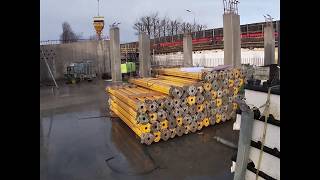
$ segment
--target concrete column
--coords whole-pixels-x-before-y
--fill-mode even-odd
[[[188,67],[189,67],[193,66],[192,51],[192,38],[191,34],[187,33],[189,34],[184,34],[183,39],[183,55],[184,59],[183,62],[183,66]]]
[[[150,39],[146,33],[145,32],[141,32],[139,35],[139,73],[141,77],[150,77],[151,75],[151,64],[150,47]]]
[[[98,40],[97,43],[97,61],[98,73],[100,77],[104,72],[104,66],[105,60],[103,56],[103,42],[102,40]]]
[[[276,64],[275,63],[275,40],[273,27],[271,23],[270,24],[268,23],[264,28],[264,65]]]
[[[280,67],[280,26],[279,22],[277,22],[278,28],[277,26],[278,38],[278,64]]]
[[[120,46],[119,28],[117,27],[114,27],[110,28],[110,46],[111,64],[111,72],[112,82],[120,82],[122,81],[121,66]]]
[[[241,111],[242,109],[241,118],[240,131],[239,136],[238,147],[236,165],[234,177],[234,180],[244,180],[247,169],[247,167],[249,159],[250,146],[252,137],[252,131],[253,127],[254,115],[253,111],[244,103],[246,102],[239,102]]]
[[[241,66],[241,49],[240,28],[240,16],[237,14],[229,13],[231,14],[223,14],[223,28],[224,48],[224,65],[232,65],[233,67],[237,67]]]
[[[105,73],[106,73],[111,76],[110,60],[110,42],[111,41],[108,40],[104,41],[104,50],[105,66]]]

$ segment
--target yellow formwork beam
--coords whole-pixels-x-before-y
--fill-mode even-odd
[[[120,106],[124,109],[126,109],[129,114],[134,117],[137,117],[138,115],[137,111],[136,111],[116,97],[112,95],[110,97],[112,101],[111,100],[111,104],[114,103]]]
[[[183,82],[179,82],[168,80],[166,80],[160,79],[156,81],[163,83],[173,86],[175,86],[182,87],[194,84],[196,83],[192,83],[188,82],[189,83]]]
[[[130,105],[133,108],[137,110],[140,108],[141,109],[142,109],[142,112],[146,112],[148,110],[145,108],[141,108],[140,106],[145,106],[147,105],[143,103],[146,99],[155,100],[160,98],[167,97],[165,94],[162,94],[155,91],[152,91],[152,93],[143,93],[141,89],[124,87],[125,88],[109,89],[109,93],[115,95],[118,99],[122,99],[130,101],[130,99],[136,102],[124,102]],[[151,96],[149,97],[144,97],[146,96]],[[157,95],[158,96],[153,96],[153,95]]]
[[[159,74],[164,75],[168,75],[182,77],[193,79],[200,80],[202,79],[202,72],[185,72],[183,71],[179,68],[170,68],[166,69],[158,69],[156,70]]]
[[[142,78],[139,80],[146,81],[154,83],[159,83],[171,86],[177,85],[180,86],[186,85],[181,83],[180,83],[167,80],[160,79],[156,78]]]
[[[152,94],[152,98],[159,99],[163,99],[168,97],[168,95],[160,92],[156,91],[141,87],[137,87],[137,90],[141,92],[141,93],[145,93],[149,95],[151,92]]]
[[[140,101],[140,102],[144,102],[145,101],[145,97],[141,96],[137,93],[134,93],[123,88],[119,89],[118,88],[119,93],[122,93],[126,95],[127,97],[132,98],[133,98]]]
[[[154,98],[158,99],[156,98],[166,97],[166,95],[159,92],[144,88],[136,87],[138,88],[129,88],[127,87],[123,89],[125,89],[125,90],[140,96],[148,98]]]
[[[154,135],[150,133],[145,133],[143,132],[138,128],[123,114],[119,111],[116,107],[110,106],[110,108],[116,115],[120,117],[122,121],[126,123],[134,132],[134,133],[140,137],[141,141],[141,143],[146,143],[144,144],[150,145],[154,140]]]
[[[170,95],[170,89],[173,88],[169,85],[165,84],[155,81],[143,79],[129,79],[129,82],[137,85],[146,88],[163,93],[169,95]]]
[[[173,82],[186,83],[194,84],[200,82],[197,80],[191,79],[179,77],[171,76],[162,75],[158,75],[157,78],[162,79],[173,81]]]
[[[137,124],[136,119],[136,117],[131,116],[127,111],[117,104],[113,102],[111,102],[111,106],[116,109],[122,114],[127,118],[125,119],[127,119],[138,128],[139,128],[141,132],[148,133],[151,131],[151,125],[148,123],[144,125],[142,124]]]
[[[150,91],[149,89],[149,92],[143,91],[137,88],[125,88],[121,90],[124,91],[128,93],[132,93],[128,96],[135,97],[140,100],[144,102],[147,100],[154,100],[159,98],[155,98],[159,96],[154,97],[153,95],[157,94],[157,92],[155,91]]]
[[[120,117],[120,119],[126,123],[135,133],[136,134],[141,138],[142,134],[142,131],[125,116],[121,113],[120,114],[120,110],[119,112],[118,109],[111,105],[110,108],[116,115]]]
[[[122,89],[128,93],[130,93],[128,92],[135,94],[132,96],[139,97],[140,97],[139,100],[143,100],[145,102],[147,100],[155,101],[160,99],[164,99],[164,98],[168,97],[168,95],[155,91],[143,88],[137,88],[139,87],[133,88],[126,87]],[[129,96],[131,96],[130,94]]]
[[[128,97],[126,94],[120,92],[116,89],[110,88],[108,88],[108,92],[113,95],[119,99],[120,99],[134,109],[134,110],[138,110],[139,108],[137,107],[141,104],[138,103],[140,102],[139,100]],[[146,107],[145,110],[146,112]]]

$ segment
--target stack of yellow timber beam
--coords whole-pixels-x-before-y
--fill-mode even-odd
[[[118,87],[108,87],[107,91],[110,97],[109,105],[111,110],[121,118],[141,139],[141,143],[150,144],[153,142],[158,142],[161,138],[165,141],[176,136],[181,136],[185,134],[192,133],[203,128],[235,118],[238,106],[235,100],[244,98],[244,86],[246,71],[239,69],[230,69],[215,71],[191,72],[185,72],[178,69],[180,68],[172,68],[169,70],[163,68],[155,78],[142,78],[130,79],[129,82],[137,86],[130,87],[126,86]],[[167,72],[176,72],[169,75]]]

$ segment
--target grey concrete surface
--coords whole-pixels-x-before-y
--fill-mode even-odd
[[[273,26],[268,24],[264,28],[264,65],[276,64],[275,63],[275,42],[274,31]]]
[[[184,34],[183,39],[183,56],[184,60],[183,61],[183,66],[188,67],[189,67],[193,66],[192,51],[192,38],[191,34]]]
[[[122,81],[121,68],[121,64],[120,45],[120,39],[119,28],[117,27],[113,27],[111,28],[110,29],[110,48],[111,66],[111,73],[112,81],[115,82],[120,82]]]
[[[241,66],[241,49],[240,28],[240,16],[236,14],[231,13],[229,14],[223,14],[223,26],[224,56],[224,65],[232,65],[233,67],[237,67]]]
[[[151,64],[150,47],[150,39],[148,35],[144,32],[143,32],[139,34],[139,73],[141,77],[150,77],[151,75]]]
[[[93,61],[94,68],[96,72],[99,76],[103,73],[110,73],[110,64],[109,41],[86,41],[82,42],[79,42],[63,44],[47,45],[41,45],[39,49],[43,49],[44,55],[48,59],[48,63],[54,75],[57,80],[63,79],[66,68],[70,63],[89,60]],[[42,53],[40,51],[40,82],[47,81],[51,81],[48,70],[43,59]]]
[[[232,121],[217,125],[208,127],[203,129],[200,134],[196,133],[186,135],[165,141],[161,141],[148,146],[142,145],[131,129],[126,126],[120,119],[108,117],[107,104],[107,96],[104,91],[107,82],[99,80],[95,80],[92,82],[85,82],[74,85],[67,85],[59,84],[59,91],[50,87],[40,87],[40,180],[100,180],[111,179],[120,180],[124,179],[161,180],[165,179],[204,180],[232,180],[234,175],[230,173],[231,161],[231,157],[235,150],[232,149],[215,141],[214,136],[218,136],[237,144],[239,133],[232,130]]]

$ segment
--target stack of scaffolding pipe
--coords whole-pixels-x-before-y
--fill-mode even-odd
[[[198,80],[202,80],[203,76],[202,78],[202,72],[193,72],[181,71],[181,68],[166,68],[162,69],[158,69],[154,71],[157,73],[163,75],[175,76],[184,78],[188,78]]]
[[[129,86],[116,86],[114,87],[107,87],[106,90],[109,96],[109,104],[110,110],[116,114],[123,121],[140,137],[141,143],[150,144],[154,141],[158,141],[161,136],[156,133],[160,127],[160,124],[156,122],[158,114],[157,113],[158,105],[162,103],[167,96],[164,94],[155,91],[151,91],[147,89],[139,87]]]
[[[224,122],[235,117],[238,106],[235,100],[243,98],[244,93],[243,90],[246,72],[240,69],[231,69],[215,71],[185,72],[178,68],[172,68],[168,69],[161,69],[159,75],[154,78],[143,78],[131,79],[128,81],[137,87],[109,87],[107,91],[110,97],[110,109],[122,119],[141,139],[141,143],[150,144],[153,142],[158,142],[161,138],[165,141],[176,136],[181,136],[185,134],[192,133],[214,124]],[[186,76],[190,78],[182,78]]]

